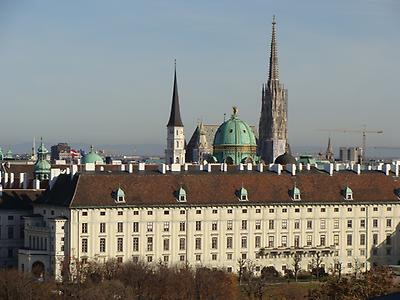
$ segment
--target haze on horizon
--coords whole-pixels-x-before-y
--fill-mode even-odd
[[[240,118],[258,127],[261,102],[261,84],[266,81],[272,14],[277,16],[280,78],[289,91],[289,140],[291,144],[301,146],[326,144],[329,133],[317,131],[318,128],[344,128],[359,129],[365,124],[370,129],[384,129],[384,135],[368,135],[368,145],[399,146],[397,122],[400,106],[399,96],[400,2],[395,0],[307,1],[211,1],[102,1],[0,0],[0,96],[1,102],[0,133],[0,146],[31,141],[34,136],[50,141],[84,142],[90,144],[165,144],[167,123],[171,101],[174,61],[176,57],[181,111],[187,141],[200,120],[208,124],[222,123],[225,113],[229,116],[233,105],[238,105]],[[332,135],[335,146],[361,143],[361,134],[338,134]]]

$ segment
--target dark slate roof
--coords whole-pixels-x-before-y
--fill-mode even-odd
[[[284,172],[280,175],[271,172],[243,171],[221,172],[216,170],[209,173],[202,171],[192,171],[162,174],[152,170],[150,171],[136,172],[131,174],[122,172],[114,173],[84,173],[76,175],[72,181],[68,175],[61,175],[51,191],[47,191],[40,200],[44,203],[74,207],[111,206],[122,206],[114,202],[112,195],[120,186],[125,193],[126,203],[121,205],[141,206],[174,205],[228,205],[243,204],[237,200],[236,191],[242,187],[247,189],[249,196],[248,204],[270,204],[274,203],[289,204],[294,203],[289,193],[295,184],[301,190],[301,201],[295,203],[317,203],[346,204],[349,200],[343,199],[342,191],[347,185],[352,189],[354,200],[350,202],[375,202],[380,203],[400,201],[394,192],[400,187],[398,179],[379,172],[365,172],[360,175],[345,171],[337,173],[331,176],[319,170],[304,171],[294,176]],[[187,193],[187,200],[185,204],[178,203],[175,197],[175,192],[182,186]]]
[[[167,126],[178,126],[183,127],[183,123],[181,119],[180,112],[179,101],[178,92],[177,81],[176,70],[175,68],[174,77],[174,83],[172,101],[170,116]]]
[[[296,164],[297,162],[295,158],[289,153],[291,152],[285,152],[285,153],[281,155],[276,158],[274,163],[277,164],[283,165],[292,164]]]
[[[33,190],[11,189],[9,190],[3,190],[2,195],[0,198],[0,209],[9,210],[15,209],[16,210],[28,210],[32,208],[32,203],[38,199],[42,192],[43,191],[37,190]]]

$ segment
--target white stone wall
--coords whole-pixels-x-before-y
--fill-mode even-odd
[[[399,222],[400,204],[377,205],[360,205],[349,202],[338,205],[304,205],[300,204],[286,205],[249,206],[198,207],[182,208],[177,207],[137,208],[72,209],[71,213],[70,232],[69,240],[71,256],[80,259],[97,259],[101,261],[111,258],[118,258],[122,261],[128,261],[134,257],[154,262],[167,259],[169,263],[178,263],[183,260],[193,265],[201,264],[213,267],[226,267],[236,272],[237,260],[241,258],[254,260],[259,267],[273,265],[280,271],[286,268],[292,268],[292,258],[287,254],[294,249],[295,235],[300,237],[300,248],[306,253],[301,263],[302,268],[306,269],[316,251],[325,251],[323,255],[323,264],[327,269],[332,266],[336,259],[342,263],[344,273],[351,271],[356,262],[363,267],[369,267],[372,261],[382,264],[394,264],[398,262],[399,248],[399,238],[396,232]],[[373,234],[378,234],[377,243],[377,255],[372,255]],[[260,259],[257,254],[261,247],[267,247],[268,256]],[[360,245],[360,233],[366,233],[366,245]],[[147,246],[148,238],[153,238],[153,249],[148,251]],[[227,237],[232,237],[233,241],[232,249],[227,249]],[[82,239],[87,239],[87,251],[82,253]],[[100,239],[105,239],[105,251],[100,253]],[[134,238],[139,238],[138,252],[133,247]],[[201,238],[201,249],[195,248],[196,238]],[[352,234],[352,245],[347,245],[347,234]],[[185,238],[185,249],[180,249],[180,238]],[[169,239],[169,250],[164,250],[164,239]],[[391,244],[386,246],[386,235],[392,235]],[[268,241],[272,236],[274,240],[273,247],[268,248]],[[334,245],[334,235],[339,235],[339,245]],[[100,232],[100,223],[105,223],[105,232]],[[320,245],[321,236],[325,236],[325,246]],[[217,248],[212,247],[212,238],[216,238]],[[122,249],[118,249],[118,238],[123,242]],[[260,241],[260,248],[255,245],[256,235]],[[201,229],[196,231],[196,222],[201,222]],[[232,231],[226,227],[231,220],[233,225]],[[310,247],[306,245],[309,235],[312,239]],[[134,222],[138,223],[138,232],[134,232]],[[243,237],[247,237],[247,245],[242,246]],[[185,231],[180,230],[181,222],[185,223]],[[286,248],[282,245],[285,235],[287,240]],[[246,230],[241,227],[244,220],[247,224]],[[361,227],[361,220],[366,220],[365,227]],[[270,221],[274,223],[273,229],[268,228]],[[296,221],[300,222],[299,229],[295,229]],[[82,226],[87,227],[87,232],[82,232]],[[311,228],[307,229],[307,222],[311,222]],[[152,223],[152,232],[147,231]],[[118,232],[118,226],[122,227],[122,232]],[[387,226],[388,219],[390,219],[391,226]],[[256,224],[260,224],[260,229],[256,229]],[[352,227],[347,227],[350,220]],[[169,226],[169,231],[163,230]],[[320,225],[325,223],[325,227]]]
[[[167,127],[167,139],[166,160],[166,164],[170,164],[174,163],[183,164],[185,163],[185,142],[184,127]]]

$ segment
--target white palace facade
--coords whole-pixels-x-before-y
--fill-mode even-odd
[[[258,270],[265,266],[273,266],[279,271],[293,268],[293,257],[296,253],[302,257],[301,268],[307,270],[315,256],[322,256],[322,265],[327,271],[339,262],[344,272],[350,272],[356,267],[367,269],[373,265],[389,265],[398,263],[400,253],[398,231],[400,211],[398,166],[392,165],[377,166],[376,170],[361,171],[359,164],[340,171],[338,165],[329,164],[323,167],[295,165],[249,165],[229,166],[225,164],[159,166],[139,164],[125,166],[123,171],[104,172],[88,171],[60,175],[35,203],[32,215],[25,217],[24,247],[19,250],[18,264],[20,270],[27,272],[40,272],[58,278],[61,274],[61,265],[64,260],[87,262],[91,260],[102,261],[113,259],[122,262],[142,260],[152,263],[203,265],[237,272],[239,259],[250,260],[256,264]]]

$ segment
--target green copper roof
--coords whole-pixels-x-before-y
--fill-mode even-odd
[[[50,163],[46,160],[39,160],[35,163],[34,170],[35,168],[35,173],[49,173],[51,168],[51,167]]]
[[[102,163],[104,162],[101,156],[99,156],[94,150],[92,145],[90,151],[90,152],[84,156],[82,160],[82,164],[91,163]]]
[[[234,111],[230,119],[224,122],[218,129],[215,135],[214,142],[214,146],[227,145],[236,145],[240,146],[249,145],[256,146],[256,139],[254,134],[252,130],[248,124],[237,117],[237,111],[234,107]]]

